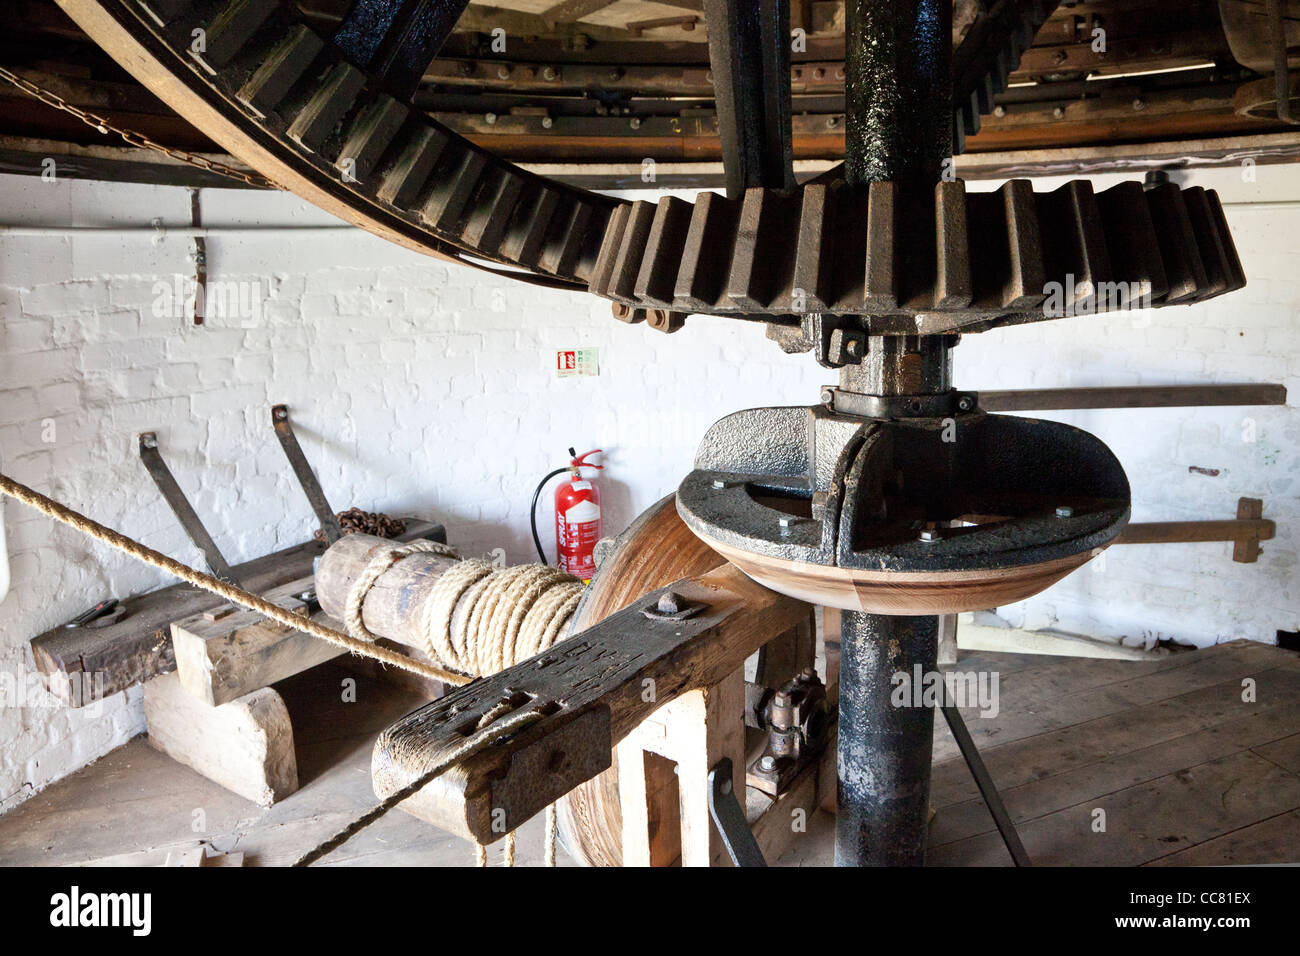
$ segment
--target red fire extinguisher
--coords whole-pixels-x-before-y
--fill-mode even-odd
[[[534,514],[537,499],[547,480],[568,470],[568,478],[557,487],[554,494],[557,564],[559,568],[585,581],[589,581],[595,574],[594,549],[602,534],[600,492],[594,480],[585,478],[582,473],[583,468],[600,470],[604,466],[588,463],[587,458],[603,451],[598,448],[578,456],[574,448],[569,448],[571,459],[567,468],[557,469],[546,476],[539,485],[534,496]],[[533,523],[534,540],[541,560],[547,562]]]

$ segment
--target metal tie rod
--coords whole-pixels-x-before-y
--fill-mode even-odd
[[[201,552],[212,575],[225,582],[236,585],[240,583],[188,500],[160,454],[156,432],[141,432],[138,437],[139,453],[141,459],[156,485],[190,539]]]
[[[300,446],[290,422],[288,408],[284,403],[272,406],[272,422],[274,430],[293,471],[319,522],[328,544],[333,544],[342,537],[342,530],[317,478]]]
[[[724,758],[708,773],[708,803],[710,814],[733,864],[738,867],[767,867],[762,852],[749,825],[734,788],[732,763],[730,758]]]
[[[958,745],[960,751],[992,816],[1005,845],[1017,867],[1031,867],[1032,863],[1020,839],[1014,824],[986,767],[958,709],[947,701],[947,690],[946,685],[944,691],[945,704],[940,708]]]

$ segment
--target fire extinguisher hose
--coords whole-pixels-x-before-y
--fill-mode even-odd
[[[536,510],[541,493],[546,484],[556,476],[571,470],[568,466],[552,470],[539,482],[534,493],[530,510],[530,524],[533,538],[540,561],[544,564],[549,564],[541,543],[536,523]]]

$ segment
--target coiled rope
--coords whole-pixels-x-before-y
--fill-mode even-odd
[[[442,572],[426,596],[419,617],[421,635],[429,658],[470,678],[491,675],[548,649],[565,634],[585,586],[580,579],[547,565],[522,565],[501,569],[480,559],[465,559]],[[416,541],[376,552],[349,588],[343,619],[350,635],[360,641],[374,641],[374,636],[365,626],[362,613],[366,596],[375,583],[400,560],[416,552],[458,557],[448,546],[426,541]],[[555,866],[558,822],[554,804],[546,811],[545,866]],[[505,866],[514,866],[516,854],[515,834],[506,834],[504,849]],[[476,863],[486,867],[486,847],[476,844]]]
[[[361,620],[365,596],[379,578],[399,560],[420,551],[458,558],[458,553],[447,545],[421,540],[378,552],[350,588],[345,611],[346,635],[212,576],[197,570],[97,522],[0,473],[0,492],[132,557],[289,628],[326,641],[350,652],[418,675],[457,685],[498,671],[547,649],[565,633],[584,586],[581,581],[555,568],[536,564],[500,569],[478,559],[462,560],[439,579],[426,601],[421,620],[427,652],[435,664],[427,664],[380,646]],[[495,712],[484,714],[477,733],[410,784],[396,792],[295,863],[303,866],[321,858],[465,757],[476,753],[541,715],[527,710],[495,722]],[[556,810],[553,804],[546,813],[546,866],[555,866]],[[514,833],[509,833],[505,849],[505,865],[513,866],[515,858]],[[467,605],[453,633],[452,617],[463,595]],[[475,855],[479,866],[486,866],[486,848],[478,844]]]

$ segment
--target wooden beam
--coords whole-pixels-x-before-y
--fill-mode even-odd
[[[1240,563],[1255,563],[1260,553],[1259,542],[1272,539],[1275,534],[1275,522],[1262,518],[1263,502],[1259,499],[1244,497],[1238,500],[1237,520],[1132,523],[1115,539],[1114,544],[1195,543],[1204,542],[1234,542],[1233,561]]]
[[[53,628],[31,640],[36,666],[50,692],[67,706],[80,707],[160,674],[172,672],[176,667],[170,632],[171,623],[215,608],[225,603],[219,598],[182,582],[158,590],[123,599],[129,613],[120,621],[104,628]],[[311,541],[233,566],[233,570],[246,589],[260,594],[311,574],[314,559],[325,551],[323,543]],[[445,540],[443,526],[407,518],[407,529],[398,540],[410,540],[418,537]]]
[[[183,689],[209,705],[221,705],[343,654],[341,648],[243,609],[213,622],[203,613],[174,622],[171,627],[177,674]],[[305,613],[307,606],[296,596],[314,588],[314,577],[307,576],[266,592],[263,596],[277,605]],[[315,619],[337,629],[339,624],[318,612]]]
[[[1123,387],[1094,387],[981,391],[979,395],[980,408],[996,412],[1124,408],[1189,407],[1266,405],[1286,405],[1287,394],[1285,386],[1278,384],[1230,384],[1218,385]]]
[[[489,843],[515,828],[553,801],[610,766],[612,747],[664,704],[694,689],[719,685],[763,644],[802,621],[808,606],[757,585],[730,564],[713,571],[674,583],[670,588],[685,601],[705,605],[698,615],[679,621],[648,620],[641,612],[658,598],[657,592],[530,660],[460,688],[403,719],[382,734],[376,744],[373,771],[376,794],[383,798],[412,782],[466,741],[464,729],[508,699],[541,714],[528,726],[464,760],[403,803],[401,808],[450,832]]]

